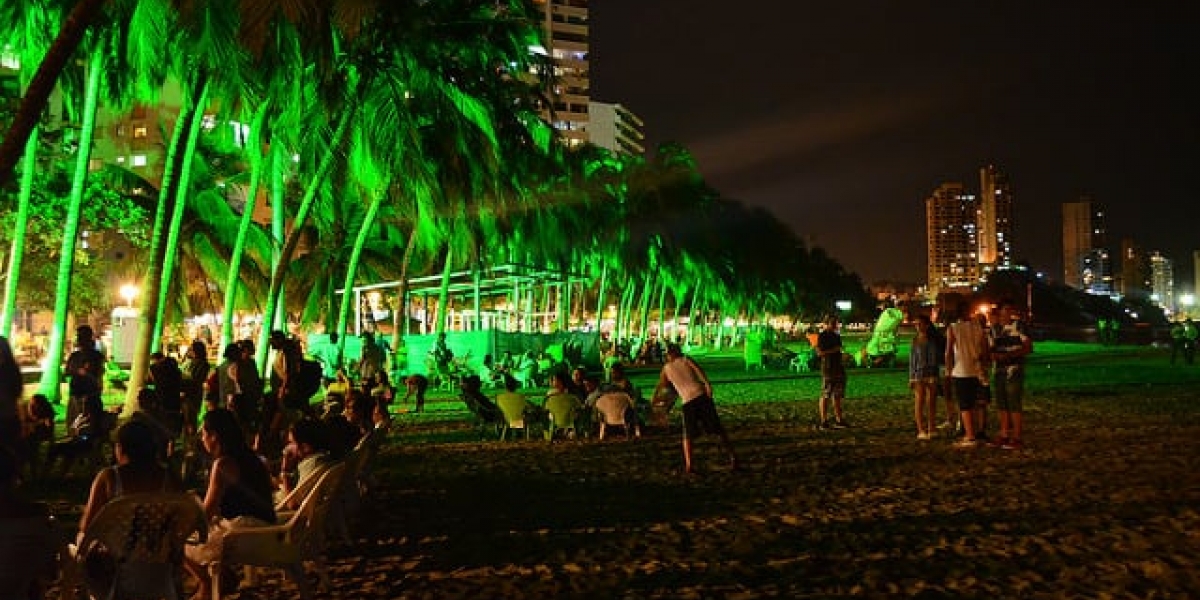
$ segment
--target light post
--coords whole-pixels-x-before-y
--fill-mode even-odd
[[[1193,315],[1191,313],[1192,307],[1195,303],[1195,295],[1191,293],[1184,293],[1179,296],[1179,303],[1182,308],[1181,313],[1183,313],[1184,318],[1189,318]]]
[[[139,293],[139,288],[133,284],[124,284],[119,289],[120,296],[126,300],[127,307],[132,308],[133,299],[137,297]]]

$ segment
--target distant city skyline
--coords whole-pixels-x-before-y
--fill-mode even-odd
[[[919,283],[926,279],[924,200],[941,183],[958,181],[973,188],[980,165],[994,164],[1008,176],[1014,195],[1012,257],[1059,281],[1063,273],[1061,205],[1087,195],[1108,208],[1110,241],[1132,240],[1173,260],[1181,287],[1192,288],[1192,252],[1199,247],[1200,202],[1196,202],[1192,155],[1200,154],[1200,95],[1191,84],[1200,53],[1191,9],[1185,5],[1103,5],[1081,0],[1065,0],[1033,10],[1019,3],[937,1],[917,4],[811,5],[780,0],[763,0],[748,10],[730,11],[728,2],[693,0],[684,11],[670,3],[635,0],[605,0],[590,7],[592,96],[599,101],[622,103],[644,120],[648,152],[664,141],[678,141],[693,152],[708,182],[728,197],[764,207],[870,284],[879,280]]]

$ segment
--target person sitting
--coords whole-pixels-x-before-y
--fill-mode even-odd
[[[33,394],[29,401],[23,405],[21,420],[23,444],[21,444],[22,462],[28,466],[30,476],[36,479],[40,460],[41,446],[53,440],[56,415],[55,411],[45,394]]]
[[[628,394],[633,404],[632,422],[640,429],[645,427],[647,419],[645,415],[650,411],[650,404],[643,396],[640,389],[630,381],[623,365],[617,363],[610,372],[610,381],[600,387],[602,393],[616,391]]]
[[[543,409],[530,402],[526,396],[518,391],[519,384],[513,377],[507,376],[504,383],[504,391],[497,394],[496,403],[500,410],[509,414],[521,414],[527,423],[537,423],[544,420],[545,414]],[[503,407],[509,407],[506,412]]]
[[[291,425],[287,435],[288,444],[284,449],[280,463],[279,486],[276,497],[278,502],[284,499],[290,499],[283,505],[276,508],[297,509],[303,499],[292,492],[297,489],[301,490],[310,489],[322,472],[335,461],[328,452],[328,433],[324,423],[310,418],[302,418]]]
[[[267,526],[275,523],[276,519],[272,494],[274,487],[264,460],[253,451],[245,438],[235,415],[227,409],[218,409],[205,414],[200,429],[200,437],[206,451],[212,458],[208,486],[203,499],[203,508],[211,524],[206,543],[186,547],[185,568],[199,583],[195,598],[209,598],[212,593],[212,582],[205,565],[219,558],[226,532],[241,527]],[[237,581],[232,577],[224,579]]]
[[[117,428],[114,450],[116,465],[100,470],[93,480],[87,502],[79,522],[80,537],[101,508],[109,501],[124,494],[162,492],[178,492],[183,490],[183,483],[176,474],[166,469],[159,459],[160,435],[151,425],[143,421],[131,420]]]
[[[159,397],[155,390],[151,388],[143,388],[138,392],[137,401],[137,409],[130,417],[130,422],[140,422],[146,424],[153,432],[157,458],[162,459],[169,457],[173,450],[175,439],[174,432],[169,424],[170,417],[162,410]]]
[[[329,405],[329,411],[320,419],[324,427],[326,439],[326,447],[330,457],[336,460],[342,459],[355,447],[362,437],[362,430],[360,426],[349,421],[344,413],[344,406],[340,403]]]
[[[110,434],[112,425],[116,417],[105,411],[98,394],[83,396],[82,411],[70,426],[70,435],[66,438],[52,443],[47,451],[46,462],[46,473],[52,473],[56,464],[61,461],[60,476],[66,476],[78,459],[92,457],[98,449],[104,438]]]
[[[16,561],[6,560],[6,564],[0,566],[0,592],[11,598],[42,599],[46,588],[55,578],[58,570],[57,556],[61,535],[55,526],[49,508],[46,504],[28,500],[18,492],[20,477],[20,462],[15,453],[8,447],[0,443],[0,555],[7,559],[19,555]]]
[[[576,416],[574,425],[578,427],[582,411],[578,410],[583,404],[578,395],[572,391],[572,381],[565,372],[560,370],[551,375],[549,382],[549,388],[544,405],[548,409],[553,406],[555,411],[565,411],[560,414],[560,420],[567,410],[573,410]]]
[[[481,381],[478,375],[470,375],[462,379],[460,386],[461,392],[460,397],[468,409],[476,418],[480,425],[502,424],[504,420],[503,415],[497,406],[481,392]]]
[[[335,398],[340,402],[344,404],[346,398],[352,386],[351,382],[344,368],[340,368],[336,370],[333,378],[326,386],[326,396],[327,400]]]
[[[113,499],[128,494],[167,492],[181,492],[184,485],[177,475],[165,467],[159,460],[161,434],[145,421],[130,420],[117,429],[114,451],[116,465],[101,470],[94,477],[87,502],[80,519],[75,544],[81,543],[88,528],[102,508]],[[81,571],[83,582],[94,597],[101,597],[112,588],[115,565],[110,568],[98,568],[106,559],[112,564],[105,550],[98,546],[83,548],[72,546],[75,562],[88,564]]]
[[[390,382],[389,377],[386,371],[380,371],[376,374],[374,386],[370,390],[370,394],[373,398],[376,405],[381,405],[387,407],[391,405],[395,395],[395,391]]]
[[[487,387],[495,387],[503,385],[503,372],[493,358],[491,354],[485,354],[481,365],[479,369],[479,375],[483,384]]]

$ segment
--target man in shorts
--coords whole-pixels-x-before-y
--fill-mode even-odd
[[[1022,325],[1018,309],[1011,300],[1003,300],[998,307],[1000,326],[994,337],[990,356],[994,366],[992,387],[1000,421],[1000,437],[992,444],[1005,449],[1018,450],[1022,448],[1023,406],[1025,370],[1025,357],[1032,352],[1032,342]]]
[[[842,404],[844,398],[847,379],[843,354],[842,339],[838,331],[839,321],[836,315],[831,315],[826,318],[823,329],[817,336],[816,351],[821,363],[822,389],[818,405],[819,417],[818,429],[847,428],[843,413]],[[832,401],[835,420],[831,423],[829,419],[829,405]]]
[[[983,328],[977,320],[972,317],[969,304],[964,301],[959,303],[957,310],[958,320],[948,328],[945,356],[946,367],[952,379],[954,396],[958,403],[964,435],[954,446],[964,448],[974,447],[978,444],[976,411],[983,380],[986,376],[986,367],[989,362],[989,351],[987,338]]]
[[[711,384],[703,370],[695,361],[684,355],[677,344],[670,344],[667,349],[666,359],[652,397],[659,397],[660,392],[669,385],[673,387],[682,401],[683,427],[683,437],[682,444],[686,474],[694,474],[692,444],[692,440],[705,433],[715,434],[719,437],[722,448],[728,453],[731,468],[737,470],[738,462],[732,446],[716,412]]]

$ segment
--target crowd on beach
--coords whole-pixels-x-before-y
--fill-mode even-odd
[[[104,357],[96,349],[90,328],[81,326],[65,369],[70,376],[66,412],[69,435],[55,439],[55,408],[38,393],[23,402],[20,378],[6,341],[0,338],[2,452],[3,510],[15,517],[41,519],[49,515],[20,499],[16,483],[23,478],[62,477],[79,464],[98,469],[74,540],[79,543],[101,507],[123,494],[201,490],[196,496],[210,525],[205,544],[189,545],[183,563],[202,598],[211,593],[211,574],[205,567],[219,551],[223,532],[242,527],[261,527],[277,522],[278,511],[296,509],[297,495],[323,468],[346,457],[364,438],[390,429],[396,405],[413,403],[411,412],[420,413],[437,372],[402,376],[403,397],[390,381],[384,352],[364,351],[356,363],[323,369],[314,385],[301,370],[306,357],[299,341],[278,330],[269,336],[273,356],[265,382],[254,364],[254,344],[247,340],[228,345],[218,366],[209,365],[204,341],[194,340],[180,364],[171,356],[154,355],[134,413],[117,426],[119,414],[103,409]],[[647,396],[629,380],[625,361],[606,362],[604,375],[562,362],[541,366],[542,382],[519,376],[528,363],[506,354],[497,361],[484,360],[484,371],[456,376],[459,397],[480,432],[500,438],[517,431],[550,439],[604,437],[605,430],[620,426],[629,439],[666,424],[668,412],[678,403],[681,415],[683,473],[694,476],[693,445],[704,434],[715,436],[732,470],[739,469],[738,458],[716,410],[711,382],[703,368],[676,344],[665,344],[653,393]],[[962,449],[984,444],[1014,450],[1023,448],[1024,363],[1033,346],[1015,303],[1005,299],[986,313],[973,313],[965,303],[943,331],[928,316],[918,315],[908,366],[918,441],[944,435]],[[847,374],[837,316],[830,316],[813,343],[822,378],[817,429],[823,431],[850,427],[844,408]],[[441,335],[430,352],[435,365],[452,363],[454,354]],[[990,407],[999,418],[999,433],[988,440]],[[65,553],[78,564],[92,549],[80,546]],[[945,397],[945,420],[938,424],[938,397]],[[116,464],[105,466],[109,440]],[[82,578],[88,588],[107,584]]]
[[[56,409],[45,395],[35,393],[26,401],[20,371],[7,340],[0,338],[0,515],[0,547],[27,544],[29,557],[49,566],[15,573],[0,567],[0,590],[18,592],[12,597],[41,598],[41,588],[51,580],[73,581],[96,597],[108,597],[117,570],[100,566],[113,550],[84,543],[99,514],[117,498],[146,494],[186,495],[210,523],[203,544],[187,544],[181,563],[196,584],[196,598],[211,597],[209,569],[221,547],[222,533],[233,529],[276,525],[279,511],[296,510],[303,496],[294,492],[311,488],[321,468],[345,458],[368,439],[382,436],[391,424],[388,408],[393,398],[385,371],[369,374],[352,386],[344,376],[317,385],[324,390],[324,403],[311,405],[313,394],[299,368],[304,359],[297,341],[281,332],[272,332],[269,344],[276,351],[265,382],[255,367],[253,344],[247,340],[226,346],[221,364],[209,365],[203,341],[194,341],[181,365],[172,357],[154,353],[146,380],[137,392],[136,410],[126,417],[103,406],[104,357],[97,348],[91,327],[80,326],[64,371],[69,377],[65,410],[67,435],[55,437]],[[18,483],[35,479],[59,480],[79,465],[96,472],[74,536],[59,530],[46,506],[21,497]]]

